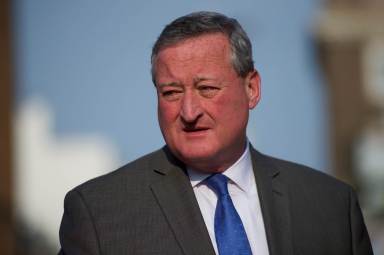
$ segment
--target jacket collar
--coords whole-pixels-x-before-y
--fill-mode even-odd
[[[166,218],[170,225],[181,248],[186,255],[201,254],[214,255],[215,253],[205,224],[183,163],[173,156],[169,149],[165,145],[159,153],[156,153],[149,163],[151,169],[153,169],[157,176],[152,183],[150,187],[159,204],[163,211]],[[259,196],[260,204],[264,222],[270,255],[292,255],[292,238],[289,196],[283,181],[284,177],[274,162],[277,161],[260,153],[250,146],[253,169]]]
[[[283,173],[275,166],[276,159],[273,159],[260,153],[252,147],[251,148],[252,161],[259,197],[266,233],[269,250],[270,255],[289,255],[293,254],[292,245],[292,239],[289,195],[285,186]]]
[[[181,162],[172,155],[167,147],[164,147],[149,164],[158,176],[153,182],[150,187],[169,224],[175,235],[175,237],[185,255],[201,255],[199,254],[215,255],[214,249],[211,243],[209,235],[202,216],[196,199],[183,163]]]

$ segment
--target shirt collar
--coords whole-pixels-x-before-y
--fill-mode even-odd
[[[229,178],[231,182],[232,182],[245,192],[251,191],[252,182],[254,178],[253,175],[253,171],[250,152],[249,147],[249,143],[247,140],[247,145],[245,150],[241,157],[231,166],[226,170],[222,173]],[[195,170],[187,166],[187,169],[192,187],[195,187],[201,183],[205,179],[211,175],[211,174],[202,173]]]

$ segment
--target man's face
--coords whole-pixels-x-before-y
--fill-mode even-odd
[[[249,109],[254,108],[260,97],[260,81],[257,72],[251,72],[244,78],[238,76],[230,61],[231,51],[227,37],[219,33],[213,33],[185,40],[175,45],[164,48],[159,53],[155,63],[155,76],[158,99],[158,115],[160,127],[166,142],[174,155],[189,166],[204,172],[222,172],[237,160],[244,151],[246,143],[246,127],[248,119]]]

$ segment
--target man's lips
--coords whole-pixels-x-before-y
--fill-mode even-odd
[[[209,128],[207,127],[184,127],[182,130],[187,133],[196,133],[209,130]]]

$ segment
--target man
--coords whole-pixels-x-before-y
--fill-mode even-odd
[[[260,78],[253,66],[251,44],[247,36],[237,21],[217,13],[199,12],[176,19],[164,29],[153,48],[152,55],[152,74],[158,97],[158,115],[160,127],[166,143],[162,149],[140,158],[113,172],[85,183],[69,192],[65,199],[65,208],[60,230],[61,254],[238,254],[291,254],[364,255],[373,253],[357,200],[350,187],[326,175],[303,166],[265,156],[254,150],[247,140],[246,132],[249,110],[255,107],[260,99]]]

